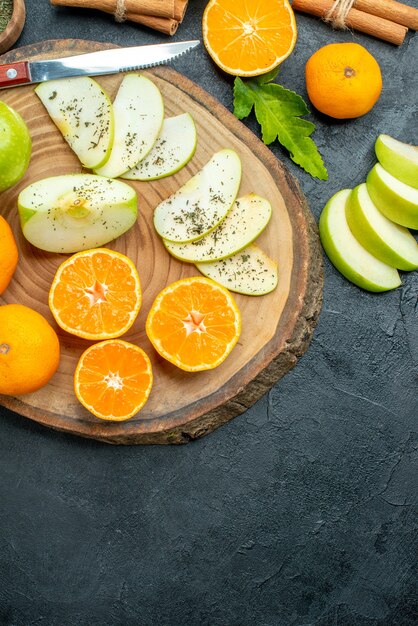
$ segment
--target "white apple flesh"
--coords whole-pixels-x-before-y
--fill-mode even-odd
[[[387,218],[376,208],[369,195],[366,184],[364,183],[354,189],[347,204],[346,211],[347,221],[351,231],[362,246],[381,261],[393,267],[403,270],[410,271],[418,268],[418,244],[408,229],[393,222]]]
[[[73,78],[47,81],[39,84],[34,90],[45,107],[52,120],[61,132],[64,138],[86,168],[92,169],[103,165],[109,157],[113,142],[114,120],[112,105],[108,96],[98,83],[90,77],[85,76]]]
[[[192,116],[188,113],[184,113],[164,120],[161,130],[156,142],[149,153],[132,169],[125,173],[122,177],[129,180],[138,180],[143,181],[160,179],[171,175],[177,172],[189,162],[195,152],[197,140],[196,128]]]
[[[377,163],[368,174],[366,183],[369,194],[376,207],[389,219],[407,228],[418,229],[418,190],[402,182],[393,176]]]
[[[418,188],[418,146],[414,146],[400,141],[388,135],[382,134],[377,138],[375,146],[376,155],[380,163],[387,172],[402,182],[415,188]]]
[[[351,194],[351,190],[343,189],[333,196],[324,207],[319,220],[319,231],[322,244],[329,259],[340,273],[353,283],[362,288],[374,292],[380,292],[394,289],[400,285],[401,281],[397,270],[377,259],[360,244],[349,228],[346,217],[346,207]]]
[[[227,258],[211,263],[197,263],[196,267],[203,275],[214,280],[230,290],[244,295],[259,296],[269,293],[276,288],[278,281],[278,264],[270,258],[255,244],[251,244],[236,254]]]
[[[254,241],[261,233],[267,225],[271,217],[272,211],[270,203],[265,199],[255,194],[248,194],[237,199],[225,218],[219,225],[206,236],[196,241],[184,244],[171,242],[163,240],[164,245],[170,254],[182,261],[195,263],[212,262],[228,257],[240,251]]]
[[[194,241],[203,237],[213,230],[225,217],[236,199],[241,179],[241,161],[237,153],[230,149],[223,149],[213,155],[200,171],[191,178],[176,192],[158,205],[154,212],[154,225],[157,232],[163,239],[176,242],[183,243]]]
[[[164,115],[164,105],[161,93],[156,85],[149,79],[142,75],[136,74],[128,74],[123,78],[114,101],[113,106],[115,121],[115,129],[113,147],[109,158],[103,166],[95,169],[95,173],[106,177],[115,178],[125,173],[136,165],[142,159],[146,156],[153,146],[158,136],[162,126]]]
[[[71,253],[104,245],[127,231],[135,224],[137,217],[137,196],[135,190],[125,183],[90,174],[71,174],[42,179],[28,186],[18,196],[18,210],[23,234],[31,244],[45,251],[63,253]]]

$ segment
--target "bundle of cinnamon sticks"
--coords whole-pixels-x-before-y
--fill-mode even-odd
[[[393,0],[354,0],[350,9],[344,19],[344,26],[367,34],[397,45],[403,44],[408,29],[418,31],[418,9],[414,8]],[[333,0],[293,0],[292,6],[294,10],[320,17],[325,19],[328,13],[339,4]]]
[[[184,17],[188,2],[188,0],[50,0],[52,5],[97,9],[114,15],[116,21],[122,21],[129,20],[156,30],[169,35],[173,35],[182,21]]]

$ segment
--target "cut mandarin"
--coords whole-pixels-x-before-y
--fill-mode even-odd
[[[290,55],[295,45],[297,36],[296,22],[293,10],[287,0],[209,0],[203,15],[202,30],[205,47],[216,64],[228,74],[246,77],[257,76],[268,72],[276,67]]]
[[[105,248],[97,248],[75,254],[62,263],[58,269],[52,283],[49,295],[49,305],[56,322],[63,330],[80,337],[93,340],[108,339],[118,337],[125,333],[133,324],[141,306],[142,296],[140,281],[136,267],[130,259],[121,253]]]
[[[213,369],[224,361],[238,341],[241,330],[241,315],[236,303],[229,291],[214,281],[203,277],[192,277],[179,280],[162,290],[156,298],[148,314],[146,325],[146,332],[152,344],[161,356],[181,369],[192,372]]]
[[[152,387],[153,377],[150,359],[140,347],[119,339],[114,339],[101,342],[91,345],[81,356],[74,375],[74,388],[76,396],[83,406],[98,418],[111,421],[122,421],[131,418],[144,406],[148,399]]]

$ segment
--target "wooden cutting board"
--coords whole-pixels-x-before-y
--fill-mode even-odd
[[[21,234],[16,205],[17,195],[26,185],[44,177],[82,171],[81,165],[50,119],[31,86],[2,90],[0,98],[19,111],[29,126],[33,142],[33,151],[30,166],[23,180],[13,188],[1,194],[0,211],[13,227],[20,251],[19,264],[11,283],[0,299],[1,304],[17,302],[32,307],[44,315],[57,330],[61,344],[61,360],[59,369],[48,385],[35,393],[17,397],[0,396],[0,403],[18,413],[52,428],[112,443],[128,444],[151,443],[183,443],[204,435],[244,411],[269,390],[274,383],[294,366],[308,345],[321,308],[323,279],[322,256],[315,222],[297,182],[261,141],[208,93],[169,67],[159,67],[145,72],[157,85],[163,94],[167,117],[187,111],[192,114],[197,125],[198,143],[196,154],[187,166],[174,176],[154,182],[134,183],[139,197],[139,218],[135,227],[107,246],[129,256],[137,265],[143,289],[143,305],[135,324],[123,338],[140,346],[151,356],[154,373],[154,385],[148,402],[138,415],[124,423],[109,423],[98,420],[81,406],[73,392],[73,374],[79,357],[90,342],[65,333],[56,326],[48,307],[48,292],[55,271],[66,256],[43,252],[30,245]],[[152,217],[155,206],[173,192],[202,167],[216,150],[226,147],[235,149],[243,161],[243,174],[239,195],[254,192],[267,198],[273,206],[273,218],[257,242],[279,264],[280,280],[275,291],[263,297],[235,296],[242,315],[242,332],[239,342],[225,362],[215,370],[198,373],[186,373],[160,358],[149,343],[144,330],[146,315],[155,297],[163,287],[183,277],[200,274],[195,267],[178,261],[169,256],[153,229]],[[75,40],[45,42],[14,50],[0,58],[1,62],[35,58],[49,58],[113,47],[107,44]],[[122,74],[96,78],[113,98],[122,78]]]

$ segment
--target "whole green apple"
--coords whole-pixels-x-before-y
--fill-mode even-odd
[[[0,100],[0,191],[3,191],[15,185],[24,175],[28,167],[31,155],[32,143],[28,128],[25,122],[19,113],[5,103]]]

